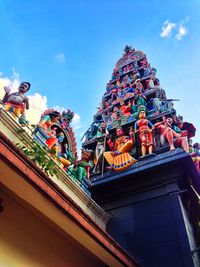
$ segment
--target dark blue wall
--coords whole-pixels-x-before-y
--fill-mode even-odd
[[[121,173],[106,174],[103,178],[98,178],[94,179],[91,189],[92,197],[112,216],[107,226],[108,233],[140,263],[143,267],[200,267],[200,264],[197,253],[192,254],[191,251],[197,249],[197,242],[196,227],[186,200],[191,200],[191,189],[190,185],[194,172],[194,167],[192,161],[185,152],[174,151],[174,154],[167,153],[161,156],[158,161],[157,157],[145,162],[138,163],[138,166]],[[191,166],[192,172],[188,172]]]
[[[189,222],[187,218],[183,219],[187,214],[183,207],[181,199],[179,194],[170,193],[169,186],[166,186],[161,189],[152,190],[147,193],[143,193],[139,195],[130,197],[108,205],[106,208],[112,216],[107,228],[108,233],[138,260],[142,266],[155,267],[186,267],[195,266],[190,253],[191,250],[189,242],[185,219]],[[174,185],[170,187],[172,193],[177,186]]]

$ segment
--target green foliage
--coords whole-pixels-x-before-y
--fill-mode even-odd
[[[41,167],[41,168],[47,175],[51,175],[52,176],[57,174],[57,170],[55,168],[55,163],[50,157],[48,154],[49,151],[48,150],[46,146],[42,147],[33,141],[32,140],[30,147],[31,148],[28,148],[25,146],[18,143],[16,144],[19,149],[23,151],[23,153],[27,155],[31,160],[32,161]]]
[[[21,128],[18,130],[17,129],[17,133],[20,134],[25,132],[25,129]]]

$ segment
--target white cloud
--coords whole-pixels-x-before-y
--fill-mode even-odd
[[[20,76],[16,71],[14,67],[12,67],[12,79],[15,80],[20,80]]]
[[[54,109],[61,113],[66,110],[64,107],[57,105],[52,107],[54,108],[52,109]]]
[[[41,114],[48,108],[47,105],[47,97],[45,96],[40,95],[39,93],[35,93],[34,95],[28,95],[30,107],[29,106],[29,110],[26,111],[26,116],[30,123],[31,124],[37,124],[40,120]]]
[[[188,33],[188,29],[186,25],[188,22],[190,18],[188,17],[185,18],[185,19],[179,22],[171,22],[168,20],[167,20],[163,23],[162,30],[160,34],[161,37],[164,38],[169,39],[169,38],[178,40],[179,41]]]
[[[175,37],[177,40],[181,40],[183,37],[184,36],[186,35],[188,31],[186,27],[182,25],[179,25],[178,33],[175,35]]]
[[[174,29],[176,25],[176,23],[169,22],[167,19],[163,24],[161,33],[160,34],[161,37],[165,38],[169,38],[171,36],[173,28]]]
[[[66,59],[65,61],[65,55],[63,53],[59,53],[61,54],[57,54],[55,57],[55,60],[60,63],[65,63]]]
[[[71,123],[73,129],[76,130],[80,129],[82,127],[81,124],[81,119],[80,115],[76,114],[75,113]]]

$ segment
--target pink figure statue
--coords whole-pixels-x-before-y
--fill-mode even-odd
[[[159,129],[160,133],[160,135],[164,137],[164,139],[168,141],[170,148],[170,150],[175,150],[175,146],[181,147],[181,148],[187,152],[189,152],[189,146],[187,138],[185,135],[187,134],[185,131],[180,133],[175,132],[172,128],[173,119],[169,117],[168,118],[164,117],[163,116],[163,121],[154,124],[154,128],[155,128]],[[176,138],[175,140],[173,139]]]

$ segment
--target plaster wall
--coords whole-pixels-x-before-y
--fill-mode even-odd
[[[18,201],[16,197],[11,196],[0,186],[0,196],[3,200],[4,211],[0,213],[0,266],[3,267],[58,267],[95,267],[106,266],[94,256],[82,248],[79,243],[66,238],[59,232],[39,217],[34,214],[25,205],[25,207]]]

